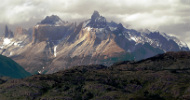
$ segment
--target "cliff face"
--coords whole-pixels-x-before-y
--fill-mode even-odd
[[[43,24],[45,25],[36,25],[33,29],[33,42],[39,42],[37,43],[44,41],[57,41],[63,39],[69,35],[71,33],[73,33],[74,29],[75,28],[73,24],[67,24],[59,26],[55,26],[49,25]]]

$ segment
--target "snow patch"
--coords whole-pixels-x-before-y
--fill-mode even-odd
[[[115,31],[117,28],[118,27],[109,27],[111,31]]]
[[[14,55],[13,54],[13,52],[10,52],[10,56]]]
[[[103,28],[98,28],[98,32],[103,33],[105,29]]]
[[[38,71],[39,74],[43,73],[41,72],[43,71]]]
[[[184,47],[184,48],[188,48],[187,44],[185,42],[181,41],[176,38],[173,38],[174,41],[179,45],[180,49]]]
[[[11,43],[12,39],[6,38],[5,37],[3,44],[3,45],[7,45]]]
[[[135,37],[131,37],[131,39],[135,41],[136,43],[137,41]]]
[[[88,31],[90,31],[94,28],[89,27],[85,27],[84,29]]]
[[[57,54],[56,53],[57,46],[55,46],[54,49],[54,56],[55,58]]]
[[[36,25],[35,28],[38,28],[39,26],[40,25]]]
[[[87,27],[87,30],[90,31],[92,29],[89,27]]]
[[[23,41],[16,41],[18,42],[14,42],[14,46],[21,46],[22,42]]]
[[[18,42],[17,44],[15,41],[14,46],[18,46]]]

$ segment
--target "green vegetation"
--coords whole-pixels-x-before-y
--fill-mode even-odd
[[[31,74],[25,71],[24,68],[23,68],[11,59],[2,55],[0,55],[0,77],[5,77],[3,76],[14,78],[23,78],[31,75]]]
[[[140,61],[136,62],[123,62],[117,63],[109,67],[101,65],[81,66],[77,66],[70,69],[47,75],[36,75],[23,79],[17,79],[6,81],[0,80],[0,98],[3,98],[3,100],[186,100],[190,99],[190,52],[180,52],[176,53],[168,53],[160,55]]]

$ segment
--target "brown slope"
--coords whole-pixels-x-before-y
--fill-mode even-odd
[[[78,65],[101,64],[101,60],[108,58],[109,57],[121,56],[119,55],[125,52],[125,51],[117,45],[115,41],[114,42],[115,35],[113,34],[107,33],[103,33],[99,34],[95,32],[95,29],[84,28],[79,32],[78,37],[73,43],[66,42],[65,41],[63,46],[58,45],[57,50],[57,56],[52,62],[48,68],[44,70],[49,70],[48,73],[56,72],[56,71]],[[100,35],[102,36],[97,36]]]

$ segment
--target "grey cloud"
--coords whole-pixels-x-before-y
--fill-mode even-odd
[[[177,37],[184,42],[186,42],[190,48],[190,37],[189,39],[190,35],[190,23],[185,23],[183,24],[179,24],[165,25],[159,27],[158,30],[163,31],[161,32],[169,33]]]
[[[100,14],[106,17],[109,21],[113,20],[117,22],[120,22],[127,26],[131,26],[128,28],[137,28],[135,29],[144,28],[153,29],[171,33],[180,37],[186,38],[189,33],[188,28],[184,25],[189,25],[190,21],[190,0],[134,0],[4,0],[0,5],[0,24],[22,25],[27,26],[26,23],[34,23],[34,21],[38,21],[48,15],[55,14],[59,16],[64,20],[74,20],[72,21],[88,19],[91,15],[94,10],[99,10]],[[186,43],[190,40],[186,39]]]

